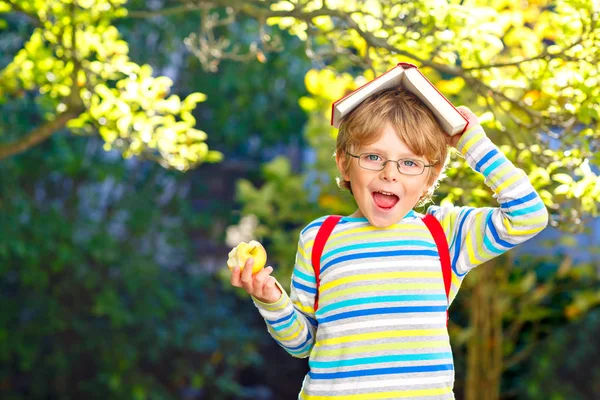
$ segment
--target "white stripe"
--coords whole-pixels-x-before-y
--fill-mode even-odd
[[[412,259],[407,260],[405,259],[382,261],[357,262],[357,260],[350,260],[353,262],[340,268],[332,268],[325,271],[322,276],[328,279],[332,279],[338,275],[343,274],[353,275],[357,272],[373,272],[374,269],[396,269],[406,267],[419,267],[414,271],[421,271],[425,268],[431,268],[436,270],[436,271],[440,269],[440,260],[432,257],[429,257],[418,260]]]
[[[313,294],[299,290],[294,288],[293,290],[294,290],[293,294],[291,297],[293,303],[299,303],[303,305],[304,306],[312,306],[314,305],[315,297]]]
[[[292,311],[291,307],[288,306],[290,305],[286,305],[285,309],[276,311],[272,311],[266,310],[258,305],[257,309],[258,308],[260,313],[265,319],[273,321],[276,320],[280,319],[287,315],[289,315]]]
[[[423,377],[403,377],[402,374],[395,375],[395,379],[381,380],[379,379],[371,381],[360,381],[352,380],[352,382],[344,383],[332,383],[331,379],[324,382],[321,380],[310,380],[310,390],[313,391],[323,390],[332,391],[356,389],[381,388],[389,387],[391,388],[399,386],[409,386],[431,384],[450,383],[453,381],[452,372],[447,370],[448,374],[443,376]]]
[[[271,331],[273,332],[273,336],[278,340],[285,346],[288,348],[294,347],[298,347],[300,345],[305,342],[308,335],[307,329],[303,329],[301,334],[295,338],[291,340],[287,339],[284,337],[278,336],[279,332]],[[301,349],[296,349],[293,351],[297,351]],[[311,342],[315,340],[310,340],[312,341]],[[314,334],[313,337],[314,338]]]
[[[408,316],[404,318],[391,319],[373,320],[345,323],[341,320],[333,321],[336,325],[331,325],[331,323],[322,324],[321,326],[326,325],[325,332],[328,333],[332,333],[355,329],[364,329],[366,325],[370,328],[381,327],[392,329],[399,326],[408,325],[430,325],[434,328],[445,327],[446,313],[430,313],[433,315],[438,316],[433,318],[415,318],[412,316]]]

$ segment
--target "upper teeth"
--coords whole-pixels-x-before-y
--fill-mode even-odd
[[[395,195],[392,193],[382,191],[378,191],[378,192],[383,194],[386,195]]]

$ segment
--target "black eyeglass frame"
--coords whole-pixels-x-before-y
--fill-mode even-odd
[[[387,163],[391,161],[396,163],[399,173],[410,176],[417,176],[422,175],[426,168],[434,167],[437,164],[424,164],[422,171],[418,174],[407,174],[401,170],[400,161],[408,160],[413,161],[423,161],[409,158],[405,158],[397,160],[385,159],[380,169],[372,169],[364,167],[360,163],[360,158],[364,155],[374,154],[379,156],[383,159],[380,154],[366,152],[359,155],[354,155],[345,150],[346,154],[359,160],[359,166],[365,170],[376,171],[380,171],[384,170]]]

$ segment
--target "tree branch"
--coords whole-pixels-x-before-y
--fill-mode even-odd
[[[11,8],[16,12],[27,17],[32,23],[38,27],[42,26],[42,22],[38,14],[33,14],[22,8],[21,5],[13,0],[8,0],[8,2]]]
[[[0,144],[0,160],[4,159],[23,152],[32,147],[44,141],[57,131],[66,126],[67,122],[77,117],[81,113],[80,109],[72,108],[58,115],[54,120],[46,122],[46,123],[34,129],[23,137],[11,143],[4,144]]]
[[[124,18],[128,18],[143,19],[161,16],[177,15],[178,14],[185,13],[193,11],[199,11],[207,7],[205,5],[185,4],[181,6],[176,6],[159,10],[133,10],[128,12]]]

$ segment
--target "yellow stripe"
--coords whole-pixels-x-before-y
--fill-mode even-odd
[[[482,241],[482,230],[481,226],[483,221],[483,214],[476,214],[475,217],[475,224],[474,229],[469,229],[466,236],[465,240],[465,244],[471,265],[478,265],[483,263],[484,261],[477,258],[476,250],[479,250],[479,246]],[[472,232],[476,232],[476,236],[480,239],[475,242],[477,247],[473,248],[472,236]]]
[[[511,218],[507,217],[507,219],[510,219],[512,227],[521,227],[526,226],[524,227],[531,226],[537,224],[542,224],[547,221],[547,219],[545,215],[540,215],[540,216],[524,218],[520,217],[513,217]]]
[[[296,321],[296,322],[289,327],[281,331],[276,332],[274,331],[275,336],[281,339],[281,340],[285,340],[287,341],[292,340],[296,338],[302,333],[304,332],[304,329],[302,329],[302,325]],[[293,330],[291,329],[295,327],[295,331],[291,332],[288,334],[285,332]]]
[[[328,290],[341,285],[350,283],[363,281],[382,280],[404,278],[426,278],[439,279],[441,275],[441,271],[432,272],[420,271],[406,271],[402,272],[398,271],[399,272],[394,272],[371,274],[364,274],[340,278],[322,285],[320,287],[320,292],[323,293]]]
[[[445,215],[442,219],[441,224],[445,233],[447,232],[451,232],[456,220],[458,216],[458,214],[453,212]]]
[[[305,259],[306,260],[310,260],[310,258],[305,251],[305,249],[301,247],[298,247],[298,251],[301,257]],[[308,247],[304,247],[307,249],[308,251]]]
[[[407,236],[407,233],[395,232],[388,232],[384,234],[377,232],[373,234],[355,235],[355,230],[343,232],[343,235],[340,234],[332,235],[329,239],[327,243],[337,244],[339,243],[358,242],[362,240],[377,238],[378,239],[397,239],[401,236]],[[426,238],[431,237],[430,233],[425,228],[421,229],[421,227],[417,225],[412,225],[408,228],[417,228],[415,229],[411,229],[410,238],[419,237]]]
[[[523,230],[513,229],[519,225],[514,225],[510,223],[510,218],[504,218],[503,223],[509,235],[521,236],[538,233],[542,226],[531,229],[527,230]],[[536,223],[542,223],[547,219],[543,216],[536,218],[530,218],[526,220],[527,222],[523,225],[528,225]]]
[[[296,308],[304,313],[309,315],[313,315],[314,313],[314,305],[309,305],[311,306],[304,305],[298,302],[295,302],[293,303],[295,307]]]
[[[411,397],[417,397],[441,395],[451,393],[451,388],[440,388],[438,389],[429,389],[405,391],[383,392],[359,394],[345,395],[317,396],[308,395],[303,393],[300,399],[311,400],[368,400],[393,399]]]
[[[461,286],[462,281],[453,271],[451,272],[452,278],[452,285],[456,286],[457,288]]]
[[[314,270],[312,266],[312,263],[307,263],[304,259],[300,258],[299,257],[297,264],[297,266],[301,267],[303,270],[309,273],[311,273],[311,271],[314,275]]]
[[[477,142],[481,140],[481,139],[485,137],[485,134],[481,133],[478,133],[470,139],[463,146],[461,152],[464,154]]]
[[[449,341],[424,341],[422,342],[408,342],[386,343],[382,343],[370,345],[346,347],[345,348],[327,349],[320,349],[315,351],[315,357],[337,357],[377,351],[382,351],[404,349],[444,348],[449,346]]]
[[[332,292],[326,295],[320,294],[320,300],[322,305],[324,301],[347,295],[357,294],[371,291],[375,291],[379,292],[387,290],[393,291],[397,291],[411,289],[439,289],[439,283],[435,283],[415,283],[393,284],[385,284],[361,286]]]
[[[523,177],[519,175],[521,174],[516,174],[516,175],[510,178],[494,189],[494,192],[497,194],[504,190],[515,182],[521,179]]]
[[[363,237],[395,237],[395,235],[405,235],[406,233],[401,231],[409,229],[417,231],[418,232],[411,233],[411,237],[414,236],[421,235],[420,231],[422,231],[425,238],[427,235],[427,231],[425,227],[415,224],[396,224],[383,228],[369,226],[358,228],[332,234],[328,239],[327,243],[335,241],[348,237],[350,241],[358,238],[357,234],[366,232],[367,234]],[[304,248],[313,248],[315,238],[313,238],[306,242]]]
[[[509,164],[505,166],[501,169],[494,172],[493,176],[489,176],[489,185],[492,187],[496,187],[497,182],[502,179],[503,179],[506,174],[512,171],[513,171],[513,166]],[[518,174],[517,176],[516,174],[517,178],[519,178]]]
[[[446,329],[431,329],[427,330],[402,330],[379,332],[374,332],[359,334],[349,335],[337,338],[322,339],[315,343],[315,347],[320,347],[328,345],[335,345],[345,343],[386,338],[407,337],[430,336],[444,335],[447,333]]]

